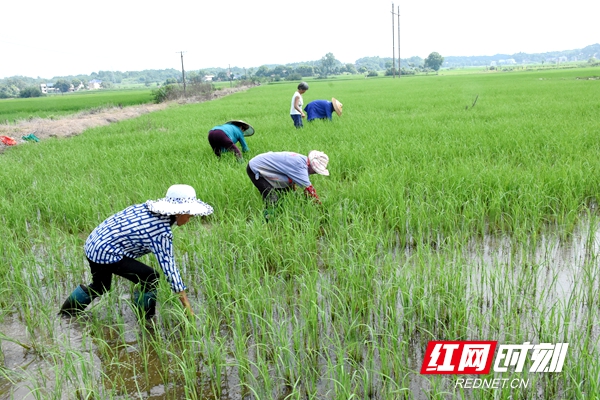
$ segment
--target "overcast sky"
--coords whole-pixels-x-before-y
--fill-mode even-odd
[[[185,70],[190,71],[205,68],[235,66],[249,68],[267,64],[282,64],[321,59],[328,51],[345,64],[367,56],[398,57],[398,41],[392,42],[392,33],[397,34],[397,25],[392,29],[392,1],[313,0],[295,1],[260,0],[252,1],[192,1],[188,0],[157,2],[133,0],[107,0],[99,2],[84,2],[72,0],[20,0],[3,2],[1,6],[0,39],[0,78],[18,75],[47,78],[96,72],[100,70],[137,71],[147,69],[181,69],[180,51],[184,51],[183,58]],[[402,59],[417,55],[423,58],[435,50],[444,56],[463,56],[545,52],[576,49],[600,42],[600,0],[576,0],[555,2],[523,0],[458,0],[453,2],[446,0],[416,1],[394,2],[394,12],[400,7],[400,50]]]

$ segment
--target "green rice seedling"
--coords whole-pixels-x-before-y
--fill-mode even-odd
[[[150,90],[123,90],[121,91],[101,91],[74,93],[60,96],[48,96],[36,98],[16,99],[5,99],[0,104],[0,113],[3,117],[3,119],[13,123],[19,120],[38,118],[54,118],[83,111],[91,112],[105,108],[144,104],[152,102],[151,94]]]

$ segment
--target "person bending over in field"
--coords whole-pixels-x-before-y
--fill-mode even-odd
[[[308,103],[304,110],[306,111],[307,117],[307,121],[309,122],[315,119],[324,119],[326,118],[330,120],[332,119],[332,113],[335,112],[338,116],[342,116],[342,110],[343,104],[333,97],[331,101],[325,100],[315,100]]]
[[[240,162],[243,161],[243,156],[236,144],[239,142],[242,147],[242,152],[248,152],[249,149],[245,141],[245,137],[252,136],[255,132],[253,127],[249,124],[240,120],[233,120],[225,123],[225,124],[213,127],[208,134],[208,140],[211,147],[216,156],[220,158],[223,152],[233,151]]]
[[[279,199],[279,195],[293,189],[298,185],[304,188],[305,193],[321,204],[320,200],[309,178],[310,174],[330,175],[327,166],[330,158],[324,153],[313,149],[307,156],[291,152],[270,152],[257,155],[248,162],[247,173],[250,179],[262,196],[266,206],[264,216],[267,221],[273,218],[275,205]]]
[[[167,190],[166,197],[158,200],[149,200],[142,204],[133,205],[109,217],[92,231],[85,242],[84,250],[91,271],[92,281],[88,286],[80,285],[70,294],[60,309],[59,313],[66,316],[72,316],[82,311],[97,297],[110,290],[113,273],[140,285],[134,292],[133,303],[147,319],[155,315],[156,291],[159,275],[155,269],[135,259],[146,254],[153,253],[173,291],[179,294],[179,299],[189,314],[194,315],[186,293],[186,288],[174,260],[172,240],[172,227],[185,225],[193,215],[205,216],[212,214],[214,208],[197,199],[194,188],[188,185],[173,185]]]

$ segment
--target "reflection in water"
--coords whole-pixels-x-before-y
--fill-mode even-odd
[[[197,332],[191,335],[177,321],[162,313],[152,324],[139,323],[128,304],[128,295],[115,291],[117,309],[108,309],[98,302],[83,318],[70,320],[54,317],[51,333],[32,333],[17,315],[4,316],[0,331],[2,371],[0,375],[0,400],[14,399],[133,398],[161,400],[172,399],[253,399],[253,391],[239,382],[244,379],[255,387],[271,377],[274,387],[269,390],[282,399],[293,391],[289,383],[301,386],[304,379],[315,384],[302,390],[323,399],[336,398],[337,383],[331,377],[332,371],[353,380],[357,371],[365,371],[365,392],[375,399],[385,399],[383,388],[391,380],[408,398],[427,399],[439,392],[453,393],[452,379],[445,377],[434,378],[418,374],[427,340],[496,340],[500,343],[545,342],[555,343],[567,338],[573,341],[569,348],[571,358],[583,351],[595,351],[600,334],[597,304],[600,280],[596,262],[600,249],[600,234],[584,225],[567,240],[548,234],[520,241],[513,238],[488,236],[470,241],[464,248],[422,254],[413,249],[369,258],[377,268],[386,263],[397,276],[369,276],[370,270],[364,269],[364,281],[340,280],[340,269],[327,267],[329,259],[318,263],[322,270],[317,280],[293,286],[290,303],[272,305],[272,299],[263,300],[279,326],[270,327],[280,336],[269,338],[261,318],[267,314],[243,316],[249,321],[224,321],[221,332]],[[381,309],[384,295],[393,300],[384,304],[396,304],[396,309]],[[541,384],[535,397],[543,398],[547,393]],[[340,281],[359,285],[355,287],[339,286]],[[477,398],[477,393],[465,393],[464,398]],[[339,317],[349,320],[340,326]]]

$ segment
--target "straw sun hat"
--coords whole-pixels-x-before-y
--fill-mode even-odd
[[[254,128],[249,124],[244,121],[240,120],[232,120],[225,123],[227,124],[231,124],[237,126],[243,130],[243,134],[245,137],[252,136],[255,132]]]
[[[173,215],[184,214],[206,216],[213,213],[213,208],[209,205],[197,199],[195,190],[192,186],[180,184],[170,186],[164,198],[156,200],[148,200],[146,204],[149,210],[154,213],[165,215]]]
[[[332,101],[333,107],[338,116],[341,116],[343,104],[336,99],[332,97]]]
[[[313,170],[317,173],[321,175],[329,176],[330,172],[326,169],[329,161],[329,157],[324,153],[320,151],[314,150],[309,152],[308,157],[309,162]]]

